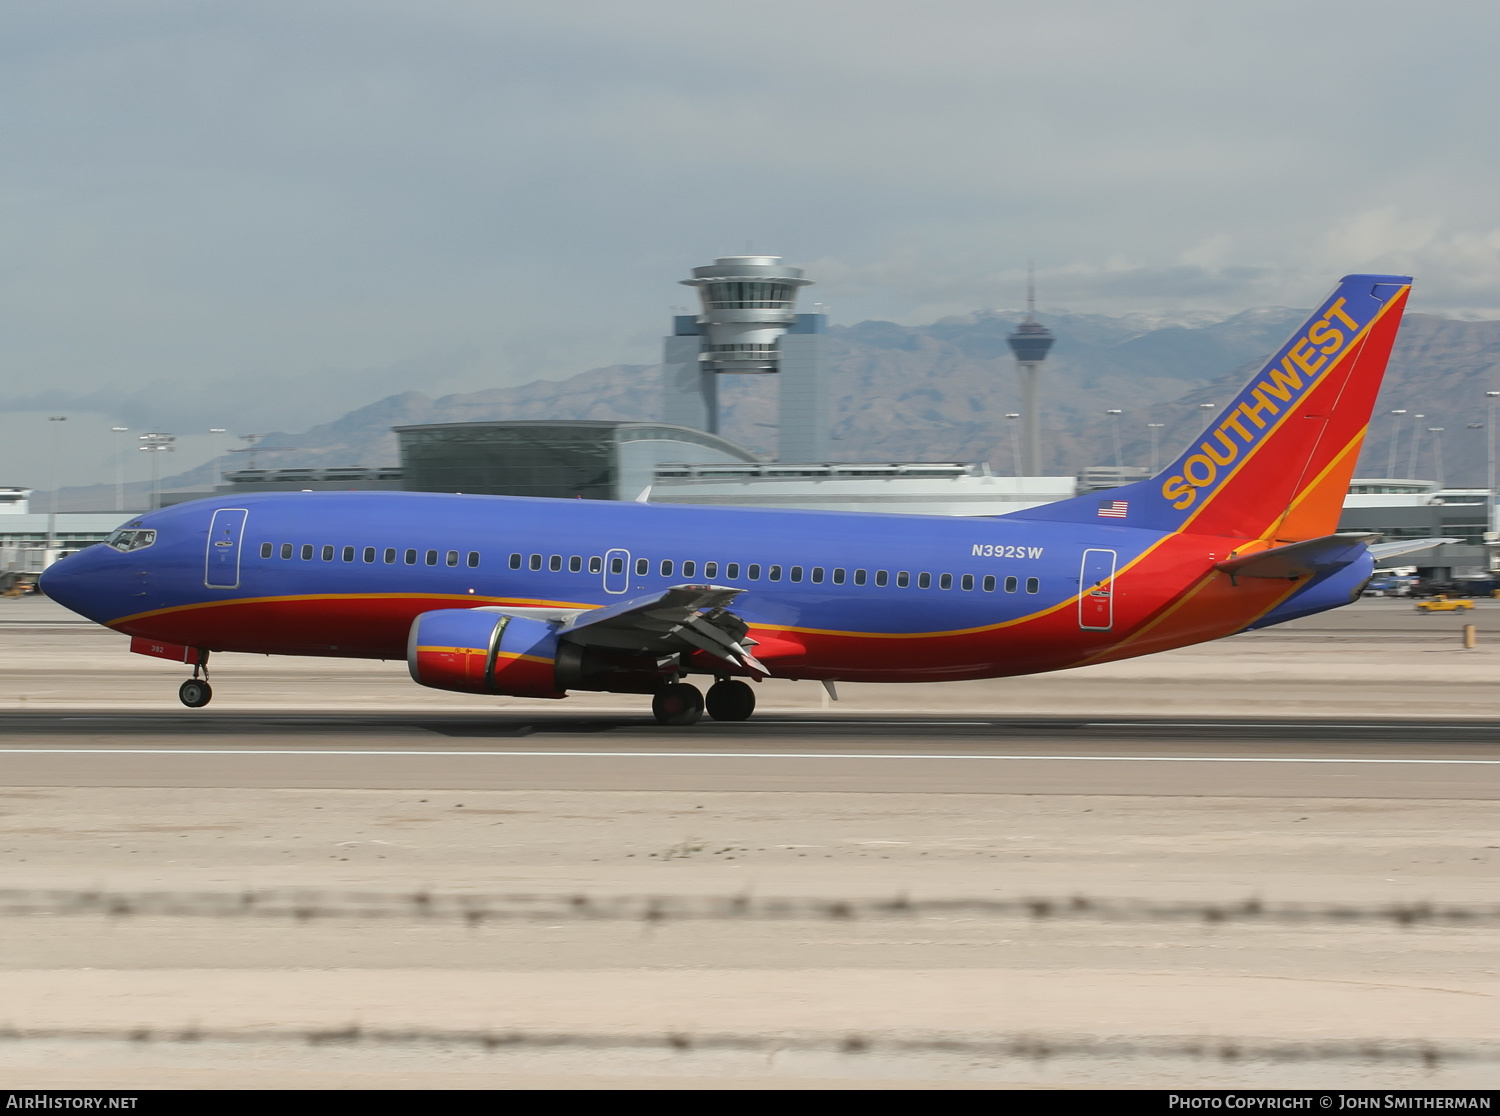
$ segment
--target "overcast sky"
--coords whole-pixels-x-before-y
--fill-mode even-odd
[[[1248,3],[761,0],[750,6],[652,0],[406,0],[0,2],[0,369],[0,484],[49,482],[48,413],[67,413],[63,483],[111,479],[109,425],[193,434],[175,468],[222,448],[201,431],[298,430],[400,389],[444,393],[567,375],[605,363],[651,363],[689,267],[751,248],[805,267],[839,323],[882,317],[907,323],[1022,302],[1027,257],[1036,259],[1041,306],[1104,312],[1230,312],[1262,304],[1309,305],[1349,270],[1411,271],[1418,279],[1413,309],[1500,317],[1500,212],[1497,208],[1500,6],[1490,3]]]

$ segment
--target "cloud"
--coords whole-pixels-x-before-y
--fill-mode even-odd
[[[1306,305],[1356,266],[1409,270],[1419,278],[1416,306],[1439,313],[1500,314],[1492,197],[1500,74],[1489,62],[1500,10],[1478,4],[1420,20],[1395,2],[1213,6],[1175,1],[913,4],[888,0],[765,0],[754,12],[672,0],[505,5],[487,2],[86,0],[69,5],[14,5],[0,49],[0,356],[9,399],[176,415],[174,425],[218,425],[227,406],[248,425],[296,428],[305,416],[442,378],[443,391],[497,386],[619,362],[649,363],[688,268],[749,245],[805,265],[838,320],[919,321],[1022,301],[1026,260],[1035,257],[1043,304],[1097,312],[1231,312],[1259,304]]]

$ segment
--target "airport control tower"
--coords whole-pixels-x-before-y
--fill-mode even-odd
[[[826,374],[826,315],[795,313],[797,290],[811,283],[798,268],[784,266],[778,256],[746,255],[719,258],[711,265],[692,269],[693,278],[681,282],[699,290],[702,313],[675,317],[673,334],[664,339],[664,421],[719,433],[717,377],[724,374],[776,374],[779,378],[779,460],[823,463],[829,456],[829,407]]]
[[[1016,359],[1022,399],[1022,476],[1042,476],[1041,442],[1039,424],[1038,385],[1042,364],[1055,341],[1055,335],[1035,319],[1034,278],[1028,274],[1027,316],[1007,339]]]

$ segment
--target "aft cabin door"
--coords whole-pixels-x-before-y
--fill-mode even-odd
[[[240,557],[244,527],[247,516],[246,509],[219,509],[214,514],[208,534],[204,581],[208,588],[237,589],[240,581]]]
[[[1080,627],[1085,630],[1111,630],[1113,621],[1112,600],[1117,551],[1105,549],[1088,549],[1083,554],[1080,579],[1079,618]]]
[[[631,573],[630,568],[630,552],[622,549],[611,549],[604,556],[603,584],[606,592],[613,594],[623,594],[629,589]]]

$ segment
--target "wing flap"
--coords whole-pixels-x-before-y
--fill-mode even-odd
[[[744,590],[708,585],[682,585],[648,596],[593,610],[573,618],[560,633],[561,640],[583,646],[661,654],[703,652],[766,676],[770,672],[749,652],[748,626],[727,608]]]

